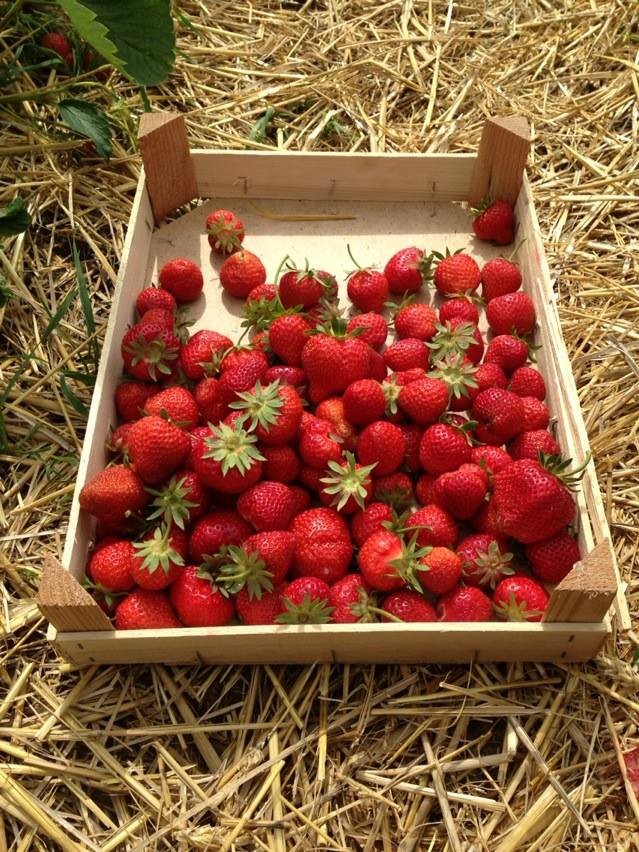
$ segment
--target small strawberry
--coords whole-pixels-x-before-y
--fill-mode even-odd
[[[358,563],[362,576],[369,586],[380,591],[393,591],[401,588],[406,582],[404,573],[399,572],[405,567],[414,567],[414,559],[412,563],[401,537],[389,530],[384,529],[369,536],[361,546],[358,556]]]
[[[240,249],[245,235],[244,224],[240,218],[230,210],[224,209],[218,209],[209,214],[206,220],[205,227],[210,247],[219,254],[231,254]]]
[[[450,548],[436,546],[428,549],[428,552],[419,559],[419,572],[416,578],[421,589],[437,595],[444,594],[451,591],[458,583],[461,577],[463,563],[461,557]]]
[[[390,294],[401,295],[408,293],[417,293],[430,278],[430,271],[431,259],[423,250],[413,246],[399,250],[390,258],[385,267],[384,272],[388,282]]]
[[[394,326],[398,339],[413,338],[428,342],[436,335],[436,325],[438,320],[436,310],[429,305],[422,303],[416,303],[399,307],[394,316]]]
[[[263,592],[260,598],[251,597],[246,587],[242,588],[235,597],[235,606],[237,613],[243,624],[248,625],[269,625],[276,624],[278,616],[283,613],[285,609],[281,594],[283,585],[270,592]]]
[[[353,538],[356,544],[361,547],[363,544],[371,535],[384,529],[384,523],[393,521],[393,511],[389,504],[382,502],[374,502],[368,504],[365,509],[357,512],[353,515],[351,522],[351,530]]]
[[[412,534],[417,529],[417,543],[419,547],[441,547],[454,548],[458,538],[459,533],[457,524],[450,514],[442,508],[436,505],[426,505],[412,513],[405,521],[405,529]]]
[[[282,600],[285,608],[275,621],[280,624],[317,624],[326,623],[331,620],[332,608],[328,603],[330,595],[330,589],[328,584],[319,578],[308,576],[304,576],[292,581],[281,589]]]
[[[177,386],[172,386],[157,393],[148,399],[145,409],[147,414],[165,418],[182,429],[189,430],[198,425],[199,419],[198,405],[191,392],[185,388]]]
[[[123,523],[132,515],[136,515],[147,504],[149,497],[139,476],[130,469],[122,465],[114,465],[101,471],[86,483],[80,492],[79,501],[81,508],[108,524],[118,525]]]
[[[472,225],[474,233],[479,239],[501,245],[506,245],[512,242],[514,238],[514,211],[512,205],[504,200],[493,201],[486,199],[477,210],[472,211],[475,215]]]
[[[194,381],[198,381],[217,372],[223,353],[234,346],[230,338],[212,330],[203,329],[195,333],[182,348],[180,353],[183,369],[186,377]]]
[[[257,382],[261,380],[268,367],[268,360],[264,353],[258,350],[251,350],[246,357],[223,372],[218,381],[218,391],[220,402],[227,406],[240,399],[239,395],[251,390]]]
[[[143,317],[147,312],[153,309],[163,309],[174,315],[177,310],[177,304],[175,299],[171,293],[165,289],[158,288],[154,286],[149,286],[142,290],[137,296],[135,306],[139,317]]]
[[[263,385],[258,381],[251,391],[237,393],[238,400],[230,404],[230,408],[241,412],[244,428],[255,433],[260,442],[268,446],[276,446],[286,444],[292,440],[297,434],[303,411],[301,399],[295,389],[289,385],[281,384],[277,381]]]
[[[182,623],[188,627],[211,627],[227,625],[234,616],[234,603],[220,591],[211,581],[209,575],[197,566],[192,565],[184,568],[178,578],[170,588],[170,599]]]
[[[194,469],[207,486],[223,493],[233,494],[245,491],[252,486],[261,478],[263,457],[255,445],[257,440],[256,436],[248,432],[240,426],[232,428],[223,422],[218,425],[209,427],[209,435],[192,448],[194,459]]]
[[[512,335],[498,335],[491,340],[487,346],[484,359],[485,363],[494,363],[501,367],[505,373],[509,375],[525,364],[529,356],[529,346],[525,341]]]
[[[294,450],[288,445],[282,445],[273,447],[265,446],[260,446],[260,451],[264,457],[263,468],[263,475],[265,479],[285,483],[289,483],[294,481],[298,477],[301,467],[300,461]]]
[[[403,338],[405,339],[399,340],[387,347],[383,354],[384,360],[388,368],[394,371],[403,371],[415,368],[427,369],[429,361],[429,353],[424,342],[416,338]]]
[[[361,379],[348,386],[344,393],[343,400],[344,414],[348,422],[359,425],[366,425],[382,417],[386,407],[386,398],[381,384],[371,379]]]
[[[509,453],[501,447],[487,445],[473,447],[471,451],[471,462],[483,468],[491,475],[496,473],[512,464],[513,460]]]
[[[190,260],[183,258],[174,258],[163,265],[158,276],[160,287],[170,292],[178,304],[194,302],[200,295],[203,289],[204,281],[200,267]]]
[[[131,381],[125,381],[117,386],[115,393],[115,401],[116,407],[120,420],[126,423],[134,421],[143,416],[143,411],[147,401],[150,397],[157,393],[157,386],[152,383],[133,380]]]
[[[388,325],[384,317],[379,314],[372,312],[369,312],[353,316],[347,323],[347,332],[352,334],[358,332],[359,339],[366,343],[373,349],[378,350],[383,346],[386,341],[388,333]]]
[[[434,488],[437,503],[459,520],[467,520],[477,512],[482,504],[486,495],[487,486],[481,475],[481,468],[475,465],[462,465],[460,469],[441,474],[436,481]]]
[[[282,304],[285,308],[298,308],[307,309],[312,308],[318,304],[322,298],[329,295],[336,287],[336,280],[330,273],[320,270],[316,270],[307,266],[303,269],[297,269],[288,267],[279,280],[279,293]]]
[[[231,296],[236,298],[245,299],[254,288],[266,282],[266,270],[261,260],[253,253],[242,249],[230,255],[223,263],[219,271],[219,278],[222,288]]]
[[[236,595],[240,590],[246,588],[249,598],[260,598],[264,592],[270,592],[284,581],[292,565],[295,548],[295,539],[291,533],[283,530],[259,532],[245,540],[242,546],[230,545],[223,548],[220,554],[220,564],[215,581],[218,587],[223,593]]]
[[[548,408],[545,403],[535,397],[522,396],[521,398],[524,409],[524,414],[523,431],[530,431],[548,428],[550,420],[550,413]]]
[[[368,585],[359,574],[351,573],[346,575],[331,586],[328,601],[333,610],[331,618],[332,623],[357,623],[372,621],[371,602]]]
[[[361,432],[357,441],[356,452],[358,461],[364,465],[376,465],[375,473],[379,476],[391,473],[397,469],[402,463],[405,451],[405,443],[403,434],[400,428],[396,425],[383,420],[379,420],[367,425]]]
[[[436,423],[426,429],[422,437],[419,450],[422,467],[426,472],[437,475],[456,469],[461,465],[470,461],[471,448],[465,435],[460,429],[443,423]]]
[[[496,507],[495,501],[490,497],[482,506],[476,515],[470,519],[470,524],[475,531],[491,535],[497,538],[505,538],[506,534],[503,528],[502,519]]]
[[[509,391],[499,388],[493,387],[480,392],[473,401],[471,415],[478,425],[475,429],[475,434],[481,442],[496,445],[501,445],[521,432],[523,427],[524,412],[521,398]]]
[[[519,268],[513,263],[503,258],[495,258],[484,265],[481,271],[482,291],[483,300],[487,303],[500,296],[518,291],[522,284],[522,277]]]
[[[437,605],[440,621],[447,622],[476,622],[491,621],[493,614],[493,605],[491,599],[478,588],[471,586],[464,586],[460,585],[441,597]]]
[[[415,492],[418,503],[422,506],[427,506],[436,502],[435,485],[437,478],[430,474],[423,474],[418,480],[415,486]]]
[[[181,529],[197,520],[207,512],[211,504],[212,498],[208,489],[195,472],[188,470],[181,470],[174,474],[172,478],[159,489],[148,489],[149,494],[154,498],[151,505],[152,511],[148,516],[148,520],[157,520],[162,519],[166,525],[174,525]]]
[[[462,355],[475,365],[481,361],[484,351],[484,343],[479,329],[472,324],[467,322],[457,315],[446,321],[443,325],[437,325],[437,334],[427,345],[431,353],[431,359],[433,363],[439,362],[448,356]]]
[[[177,323],[176,320],[176,314],[164,307],[152,307],[143,314],[138,321],[138,325],[141,326],[156,324],[169,331],[176,332]],[[167,296],[170,296],[169,292],[160,290],[158,292],[166,293]]]
[[[514,460],[525,459],[537,459],[540,452],[549,455],[559,455],[561,451],[559,445],[549,431],[543,429],[522,432],[509,444],[508,449],[510,454]]]
[[[271,324],[268,331],[270,348],[285,364],[300,367],[303,349],[308,340],[308,333],[311,327],[308,321],[300,314],[293,313],[282,315],[274,320]]]
[[[257,375],[261,376],[263,371],[269,369],[269,361],[266,353],[256,349],[250,345],[246,346],[236,345],[224,353],[219,365],[221,376],[228,372],[251,365],[255,365]]]
[[[492,535],[484,533],[475,533],[464,538],[457,547],[457,553],[462,558],[464,579],[468,585],[494,588],[497,583],[506,576],[515,573],[512,564],[512,556],[503,540]]]
[[[527,545],[525,549],[525,554],[532,567],[532,571],[539,580],[545,583],[558,583],[568,574],[580,557],[579,545],[573,536],[566,531],[560,531],[553,536],[540,542]]]
[[[419,622],[437,622],[437,614],[434,608],[424,598],[421,594],[412,590],[406,589],[390,593],[383,598],[381,608],[388,616],[382,617],[382,621]]]
[[[42,40],[42,45],[49,50],[57,54],[63,61],[70,70],[73,66],[74,62],[73,50],[70,42],[66,35],[62,33],[53,31],[45,33]]]
[[[184,464],[191,450],[190,439],[184,431],[160,417],[150,415],[134,422],[128,436],[128,453],[132,469],[148,484],[156,484],[167,478]]]
[[[290,526],[290,531],[294,534],[296,541],[295,561],[297,573],[302,576],[318,577],[331,585],[346,573],[352,557],[352,544],[348,526],[340,514],[333,509],[325,508],[317,508],[305,511],[295,517]]]
[[[283,483],[264,480],[244,491],[240,496],[237,502],[237,512],[259,532],[286,529],[289,525],[293,516],[294,506],[290,486]]]
[[[546,390],[544,379],[539,371],[529,366],[522,366],[512,373],[508,387],[510,391],[522,397],[534,397],[541,401],[545,400]]]
[[[165,592],[142,589],[136,589],[117,605],[115,616],[115,629],[120,630],[155,630],[180,627],[181,624]]]
[[[356,463],[354,455],[350,452],[346,452],[340,461],[328,461],[328,469],[320,480],[322,487],[319,493],[320,499],[325,505],[331,506],[343,514],[352,514],[359,509],[363,509],[372,496],[372,485],[371,472],[375,466],[374,464],[365,466]]]
[[[133,325],[122,338],[121,349],[125,372],[142,381],[158,381],[163,374],[170,374],[173,361],[177,359],[179,354],[180,344],[174,332],[156,322]]]
[[[141,540],[133,544],[135,556],[132,562],[132,575],[136,584],[142,588],[153,590],[160,590],[166,588],[176,581],[183,568],[188,550],[188,540],[186,534],[180,529],[161,526],[147,532]]]
[[[415,473],[421,470],[421,463],[419,457],[419,448],[423,431],[419,425],[412,423],[398,423],[399,427],[404,437],[405,447],[405,451],[403,465],[409,472]]]
[[[439,323],[443,324],[454,317],[462,319],[464,323],[469,323],[476,326],[479,324],[479,312],[475,303],[468,298],[465,297],[449,298],[439,309]]]
[[[489,326],[495,334],[506,334],[525,335],[534,329],[536,318],[534,304],[527,294],[520,291],[499,296],[491,300],[486,307],[486,316]]]
[[[356,264],[358,268],[347,277],[347,294],[354,306],[362,312],[382,312],[389,295],[389,283],[384,273],[371,268],[364,268]]]
[[[306,387],[307,379],[304,371],[301,367],[278,364],[267,369],[263,376],[263,381],[267,383],[275,381],[295,387],[300,396],[304,396]]]
[[[343,450],[341,441],[335,436],[332,423],[310,415],[311,419],[306,424],[302,423],[299,434],[299,453],[304,463],[310,467],[323,471],[331,460],[337,461],[341,458]]]
[[[218,385],[218,379],[211,377],[205,377],[198,382],[193,391],[193,395],[197,405],[199,415],[202,421],[216,425],[228,414],[228,409],[225,403],[221,400]]]
[[[336,440],[341,441],[342,449],[352,450],[356,447],[357,431],[354,425],[347,420],[344,411],[343,397],[331,397],[323,400],[316,406],[315,414],[318,419],[327,421],[331,426],[331,434]]]
[[[346,322],[338,319],[333,321],[329,329],[312,336],[307,341],[302,352],[301,361],[309,380],[309,394],[311,401],[315,404],[346,389],[352,382],[368,377],[370,358],[368,345],[356,337],[347,337]]]
[[[217,509],[210,512],[197,521],[190,533],[189,544],[189,554],[193,563],[201,564],[205,561],[215,567],[221,563],[218,555],[224,546],[239,545],[253,533],[252,529],[236,511]]]
[[[246,301],[247,303],[254,302],[273,302],[278,300],[279,291],[275,284],[265,283],[256,286],[248,295]]]
[[[375,477],[373,481],[373,495],[374,499],[390,505],[397,512],[403,512],[415,503],[415,495],[411,478],[407,474],[397,471],[380,477]]]
[[[132,572],[135,553],[134,545],[129,541],[122,539],[116,539],[111,542],[97,548],[92,555],[87,568],[87,573],[91,581],[102,590],[112,593],[127,592],[135,586],[135,580]]]
[[[123,423],[114,430],[110,438],[107,442],[107,449],[115,453],[124,457],[128,461],[128,438],[132,423]]]
[[[402,387],[398,397],[398,403],[403,412],[412,420],[419,425],[427,425],[435,422],[447,410],[450,397],[448,386],[441,378],[427,377],[418,381],[412,382]]]
[[[474,291],[478,288],[481,278],[480,270],[475,260],[469,255],[459,252],[452,254],[447,252],[445,256],[434,254],[440,259],[435,268],[433,279],[437,292],[444,296],[456,296]]]
[[[547,607],[549,599],[548,593],[539,583],[531,578],[519,575],[504,578],[497,586],[493,594],[493,600],[495,615],[502,620],[540,622]]]

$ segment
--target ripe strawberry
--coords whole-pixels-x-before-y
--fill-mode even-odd
[[[546,392],[545,382],[540,372],[532,367],[524,366],[517,369],[512,373],[508,387],[510,391],[522,397],[534,397],[541,401],[545,400]]]
[[[439,323],[443,324],[454,317],[462,319],[464,323],[469,323],[476,326],[479,324],[479,312],[475,303],[468,298],[461,297],[447,299],[439,310]]]
[[[220,591],[211,580],[208,574],[204,572],[197,566],[192,565],[184,568],[182,572],[170,590],[170,600],[183,624],[188,627],[210,627],[227,625],[234,616],[234,603]]]
[[[532,301],[526,293],[520,291],[499,296],[491,300],[486,307],[486,316],[489,326],[495,334],[510,334],[523,335],[529,333],[534,329],[536,318],[535,309]]]
[[[205,329],[195,333],[182,348],[180,354],[185,375],[191,380],[198,381],[206,376],[210,376],[217,371],[223,353],[234,345],[231,339],[226,336],[214,331]]]
[[[502,620],[540,622],[548,604],[549,596],[545,589],[536,581],[531,578],[520,575],[504,578],[497,586],[493,594],[493,600],[495,615]]]
[[[374,499],[390,505],[398,512],[402,512],[414,504],[415,498],[412,481],[409,475],[398,471],[379,477],[373,478],[373,495]]]
[[[163,374],[170,374],[172,364],[178,357],[180,346],[179,340],[173,332],[155,321],[135,324],[127,331],[122,340],[121,349],[125,372],[142,381],[158,381]]]
[[[420,559],[420,569],[416,579],[423,590],[439,595],[449,592],[458,584],[462,574],[462,558],[450,548],[435,546]]]
[[[514,211],[512,205],[504,200],[498,200],[493,202],[486,200],[475,213],[475,217],[472,224],[474,233],[479,239],[501,245],[506,245],[512,242],[514,238]]]
[[[373,489],[372,485],[371,472],[375,465],[364,466],[356,463],[354,455],[350,452],[346,452],[340,461],[329,461],[325,475],[320,478],[321,488],[319,495],[321,502],[344,514],[352,514],[359,509],[363,509],[371,498]]]
[[[190,260],[183,258],[174,258],[163,265],[158,276],[161,288],[170,292],[178,304],[194,302],[200,295],[203,289],[204,281],[200,267]]]
[[[108,524],[118,525],[126,521],[130,516],[138,513],[147,504],[149,497],[139,476],[130,469],[122,465],[114,465],[101,471],[86,483],[80,492],[79,501],[81,508]]]
[[[254,288],[266,282],[266,270],[261,260],[253,253],[242,249],[229,256],[223,263],[219,271],[219,277],[222,288],[232,297],[245,299]]]
[[[440,621],[447,622],[474,622],[491,621],[493,614],[493,605],[491,599],[478,588],[471,586],[458,586],[441,597],[437,605],[437,609]]]
[[[386,341],[388,333],[388,325],[384,317],[379,314],[372,312],[367,312],[355,316],[350,319],[347,324],[347,332],[352,334],[361,329],[363,330],[356,336],[371,347],[376,350],[380,349]]]
[[[546,540],[527,545],[525,549],[525,554],[532,567],[532,571],[539,580],[546,583],[558,583],[568,574],[580,557],[579,545],[573,536],[565,531],[561,531]]]
[[[474,259],[469,255],[463,253],[447,254],[441,258],[435,268],[433,279],[437,291],[444,296],[456,296],[476,290],[480,283],[481,277],[480,269]]]
[[[137,296],[135,306],[139,317],[143,317],[148,312],[153,309],[163,309],[174,315],[177,310],[177,304],[175,299],[171,293],[167,290],[158,288],[154,286],[149,286],[142,290]]]
[[[290,486],[291,493],[291,497],[293,508],[292,516],[295,517],[310,508],[311,500],[309,493],[303,488],[299,486]]]
[[[390,258],[385,267],[384,273],[388,281],[390,293],[398,295],[418,292],[421,288],[430,278],[431,257],[425,254],[423,250],[413,246],[399,250]]]
[[[252,529],[236,511],[216,509],[210,512],[197,521],[191,532],[189,540],[189,554],[193,563],[200,564],[206,561],[214,566],[220,565],[220,560],[218,555],[224,546],[239,545],[253,533]]]
[[[56,53],[70,69],[73,65],[73,50],[70,42],[66,35],[61,32],[46,32],[42,40],[42,45],[46,48]]]
[[[521,397],[522,402],[524,409],[523,431],[530,431],[547,428],[550,420],[550,414],[548,408],[545,403],[535,397]]]
[[[416,591],[406,589],[390,593],[383,598],[381,608],[393,618],[382,617],[382,621],[397,620],[404,622],[437,622],[437,615],[435,609]]]
[[[143,414],[143,410],[148,399],[152,396],[157,393],[157,386],[151,383],[133,380],[131,381],[125,381],[117,386],[115,393],[115,401],[116,407],[120,420],[126,423],[139,419]]]
[[[361,379],[348,386],[344,393],[343,399],[344,415],[351,424],[365,425],[379,419],[383,416],[386,406],[386,398],[381,384],[371,379]]]
[[[135,551],[133,545],[130,541],[122,539],[116,539],[96,549],[91,557],[87,569],[87,573],[92,582],[102,590],[114,593],[125,592],[135,587],[135,580],[132,573]]]
[[[332,324],[329,333],[319,333],[309,338],[302,351],[301,360],[309,381],[309,394],[311,401],[315,404],[330,396],[342,392],[353,382],[368,376],[370,360],[368,345],[358,338],[346,337],[346,324],[340,320],[335,320]]]
[[[404,544],[400,536],[388,530],[384,529],[369,536],[361,546],[358,557],[358,564],[364,579],[372,588],[382,591],[392,591],[403,587],[406,581],[403,575],[399,573],[403,564],[408,564],[408,558],[404,559]]]
[[[523,459],[537,459],[540,452],[549,455],[559,455],[561,451],[559,445],[554,438],[551,433],[546,430],[533,430],[520,433],[509,445],[508,449],[512,458],[516,460]]]
[[[375,474],[379,476],[394,472],[402,463],[405,451],[405,443],[403,433],[397,425],[382,420],[378,420],[367,425],[361,432],[357,441],[356,452],[358,460],[362,465],[376,465]]]
[[[422,425],[433,423],[445,412],[448,407],[450,395],[447,385],[441,378],[433,378],[427,377],[418,381],[412,382],[402,387],[398,397],[398,403],[403,412],[417,424]]]
[[[333,610],[331,618],[332,623],[358,623],[371,621],[371,602],[368,585],[360,575],[356,573],[347,574],[331,586],[328,601]]]
[[[241,494],[237,502],[237,512],[258,531],[268,531],[286,529],[289,525],[293,516],[294,506],[290,486],[279,482],[261,481]]]
[[[547,460],[548,470],[536,461],[525,459],[517,461],[493,477],[493,499],[505,533],[516,540],[528,544],[547,539],[567,526],[573,519],[575,511],[575,501],[566,484],[574,485],[577,477],[566,472],[569,462],[561,461],[552,456]]]
[[[426,472],[437,475],[456,469],[461,465],[470,461],[471,448],[465,435],[460,429],[443,423],[436,423],[427,428],[422,437],[419,450],[422,467]]]
[[[199,414],[203,421],[214,425],[218,424],[228,413],[228,409],[225,403],[221,400],[218,385],[218,379],[211,377],[205,377],[198,382],[193,391],[193,395],[197,405]]]
[[[301,399],[295,389],[289,385],[281,384],[277,381],[262,386],[259,380],[251,391],[238,393],[238,400],[230,404],[230,408],[241,412],[244,427],[257,435],[259,441],[268,446],[276,446],[286,444],[294,438],[298,431],[303,411]]]
[[[471,462],[484,468],[490,474],[494,474],[507,467],[512,463],[513,459],[503,448],[494,446],[487,445],[473,447],[471,451]]]
[[[199,412],[197,403],[193,395],[185,388],[177,386],[172,386],[157,393],[148,399],[145,409],[148,414],[164,418],[183,429],[190,430],[199,424]]]
[[[476,533],[466,537],[458,544],[457,551],[463,562],[464,581],[468,585],[494,588],[497,583],[506,576],[514,573],[512,562],[513,555],[509,552],[504,540],[486,533]]]
[[[132,469],[148,484],[156,484],[167,478],[184,464],[191,450],[190,440],[187,434],[178,427],[155,415],[150,415],[134,422],[128,436],[128,453]]]
[[[495,258],[484,265],[481,271],[482,291],[482,296],[485,302],[489,303],[493,299],[508,293],[516,292],[522,285],[522,276],[517,265],[503,258]]]
[[[228,406],[240,399],[240,395],[252,389],[257,382],[261,380],[268,367],[268,360],[263,352],[256,350],[251,350],[247,357],[242,358],[240,362],[223,371],[218,382],[218,393],[221,402]]]
[[[279,290],[275,284],[265,283],[256,286],[248,295],[246,299],[247,303],[257,301],[268,302],[272,302],[278,299]]]
[[[477,364],[481,361],[484,351],[484,343],[480,332],[477,327],[456,315],[442,325],[437,325],[437,334],[427,345],[430,350],[430,356],[433,363],[439,362],[448,356],[463,356],[473,364]]]
[[[222,422],[217,426],[209,426],[209,435],[192,448],[194,469],[204,483],[215,490],[228,494],[235,494],[245,491],[256,483],[261,478],[263,457],[255,445],[257,440],[256,436],[248,432],[240,426],[233,428]]]
[[[328,603],[330,592],[329,585],[321,579],[310,576],[304,576],[292,581],[282,588],[281,593],[285,610],[276,618],[278,624],[317,624],[326,623],[331,620],[332,610]]]
[[[511,374],[517,369],[525,364],[529,354],[529,348],[527,343],[523,340],[512,335],[498,335],[491,340],[487,346],[484,359],[485,363],[494,363],[501,367],[506,374]]]
[[[222,549],[219,569],[215,581],[218,587],[223,593],[236,595],[242,588],[247,590],[249,599],[261,597],[264,592],[270,592],[284,581],[292,565],[295,548],[295,539],[291,533],[283,530],[259,532],[245,540],[241,547],[231,545]]]
[[[260,446],[260,451],[264,457],[263,470],[263,475],[266,480],[288,483],[292,482],[298,477],[301,467],[300,461],[296,453],[289,445],[275,446],[277,447]]]
[[[316,305],[336,287],[336,282],[334,276],[327,272],[306,267],[305,269],[288,269],[281,277],[279,281],[279,294],[282,305],[286,308],[296,308],[309,309]]]
[[[212,497],[208,489],[195,472],[188,470],[181,470],[174,474],[172,478],[159,489],[148,489],[149,494],[154,497],[151,506],[153,510],[148,516],[149,520],[162,519],[166,525],[174,525],[181,529],[203,516],[208,510],[211,504]]]
[[[224,353],[219,365],[219,369],[222,376],[228,372],[251,365],[255,365],[256,371],[260,376],[269,366],[269,362],[267,354],[261,350],[253,348],[251,345],[245,346],[236,345]]]
[[[403,465],[409,472],[415,473],[421,470],[421,464],[419,458],[419,448],[423,431],[419,425],[411,423],[398,423],[399,427],[404,437],[405,447],[405,451]]]
[[[169,331],[176,333],[177,324],[176,323],[176,315],[171,311],[163,307],[152,307],[139,318],[138,325],[141,327],[155,324]],[[165,293],[170,297],[169,291],[157,291]]]
[[[275,319],[271,324],[268,331],[270,348],[286,365],[297,366],[301,365],[302,352],[308,340],[308,333],[311,327],[306,318],[299,314],[294,313],[281,316]]]
[[[221,254],[231,254],[240,248],[245,236],[244,224],[240,218],[230,210],[224,209],[218,209],[207,216],[205,227],[210,247],[215,251]]]
[[[373,269],[360,267],[349,275],[347,282],[347,289],[348,297],[356,308],[363,312],[382,312],[389,295],[389,283],[384,273]]]
[[[436,502],[435,485],[436,479],[437,478],[430,474],[423,474],[418,480],[415,487],[415,492],[418,503],[422,506],[427,506]]]
[[[107,449],[117,454],[124,456],[128,461],[128,438],[132,423],[123,423],[114,430],[110,438],[107,442]]]
[[[353,515],[351,522],[351,533],[356,544],[361,547],[363,544],[371,535],[384,529],[383,523],[387,522],[391,522],[393,518],[393,512],[391,508],[387,503],[381,502],[374,502],[368,504],[365,509],[357,512]]]
[[[279,380],[281,384],[287,384],[295,387],[299,394],[303,396],[305,392],[307,380],[305,372],[301,367],[277,364],[268,368],[263,376],[263,380],[268,383]]]
[[[524,412],[520,397],[504,389],[494,387],[481,391],[474,400],[471,411],[472,418],[480,424],[475,428],[475,434],[481,442],[496,445],[500,445],[522,432]]]
[[[403,371],[418,368],[427,369],[429,361],[429,353],[423,341],[413,338],[403,338],[405,339],[399,340],[387,347],[383,354],[384,360],[388,368],[394,371]]]
[[[340,514],[333,509],[325,508],[315,508],[303,512],[295,517],[290,526],[290,531],[294,534],[296,541],[295,561],[297,573],[302,576],[318,577],[331,585],[346,573],[352,557],[352,545],[348,526]]]
[[[429,305],[422,303],[413,303],[399,308],[394,317],[394,326],[398,339],[412,338],[421,340],[425,342],[429,341],[436,335],[437,311]]]
[[[506,534],[503,528],[502,520],[501,516],[497,510],[494,499],[491,496],[482,506],[476,515],[470,519],[470,524],[475,531],[488,534],[498,538],[505,538]]]
[[[463,465],[460,469],[441,474],[436,481],[434,488],[437,503],[458,519],[463,520],[469,519],[478,511],[484,500],[488,486],[481,476],[482,470],[475,465]]]
[[[304,463],[312,468],[323,470],[328,466],[329,461],[341,459],[342,453],[342,443],[335,437],[332,423],[313,416],[313,419],[302,423],[299,434],[299,453]]]
[[[166,594],[161,591],[152,591],[144,589],[136,589],[119,603],[115,612],[115,629],[120,630],[155,630],[181,627],[180,622]]]
[[[156,528],[147,532],[140,541],[134,543],[134,557],[132,561],[132,576],[136,584],[143,588],[151,590],[160,590],[168,587],[177,579],[183,568],[188,551],[188,538],[182,529],[164,526]]]
[[[250,597],[247,588],[242,588],[235,597],[235,606],[237,613],[243,624],[248,625],[265,625],[276,624],[278,616],[285,611],[282,595],[283,585],[270,592],[263,592],[260,598]]]
[[[418,530],[417,543],[419,547],[441,547],[454,548],[459,534],[457,524],[450,514],[442,508],[436,505],[425,505],[414,512],[406,519],[405,528],[410,533]]]

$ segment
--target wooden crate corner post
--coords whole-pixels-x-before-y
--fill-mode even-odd
[[[471,206],[476,208],[487,196],[492,200],[505,200],[514,206],[517,200],[523,179],[524,171],[531,144],[529,124],[526,119],[518,116],[500,117],[495,116],[487,119],[484,125],[471,182],[471,188],[468,199]]]
[[[617,593],[617,579],[615,574],[612,547],[609,539],[605,539],[593,548],[593,550],[576,563],[568,574],[552,591],[544,619],[548,623],[566,622],[575,623],[598,623],[604,619]]]
[[[47,556],[44,561],[44,566],[40,586],[35,600],[43,615],[59,632],[96,631],[107,631],[114,630],[111,622],[97,603],[74,577],[53,557]]]

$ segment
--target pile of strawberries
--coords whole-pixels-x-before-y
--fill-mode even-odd
[[[125,334],[121,347],[125,375],[114,396],[120,422],[111,439],[112,462],[81,489],[80,505],[97,518],[97,542],[87,564],[87,585],[120,629],[321,622],[541,620],[549,598],[546,585],[563,579],[580,555],[570,528],[575,516],[572,475],[550,428],[544,379],[533,365],[535,310],[515,263],[499,257],[481,267],[465,252],[441,255],[410,246],[391,256],[383,270],[357,267],[346,280],[352,311],[346,318],[337,307],[337,283],[332,273],[284,263],[277,284],[268,283],[265,267],[256,255],[242,248],[244,225],[231,211],[220,210],[210,215],[205,224],[212,250],[228,255],[219,270],[220,285],[232,296],[245,300],[243,340],[237,343],[211,328],[190,335],[180,307],[200,297],[204,286],[200,268],[188,259],[175,258],[161,268],[158,285],[143,289],[136,300],[137,321]],[[513,240],[512,208],[500,201],[478,214],[472,226],[478,236],[504,244]],[[486,340],[478,328],[483,308],[490,331]],[[438,308],[415,297],[430,294]]]

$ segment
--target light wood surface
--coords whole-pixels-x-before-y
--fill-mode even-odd
[[[471,205],[477,207],[487,196],[492,200],[505,200],[514,205],[518,197],[530,148],[530,132],[528,124],[524,118],[516,116],[488,118],[485,122],[474,167],[468,199]]]
[[[617,590],[617,582],[613,566],[612,549],[608,539],[600,543],[586,556],[576,563],[568,575],[553,589],[544,620],[548,622],[582,622],[596,623],[603,619],[615,597]]]
[[[170,213],[197,196],[197,186],[188,141],[184,117],[180,114],[165,112],[143,113],[140,121],[138,137],[140,150],[146,174],[147,188],[151,201],[155,222],[159,222]]]
[[[49,555],[45,560],[40,586],[36,598],[36,602],[43,615],[61,631],[112,631],[113,627],[109,619],[92,597],[68,571],[62,568],[58,561]]]

